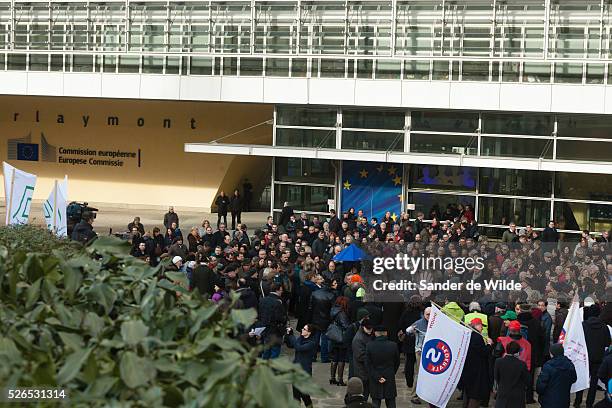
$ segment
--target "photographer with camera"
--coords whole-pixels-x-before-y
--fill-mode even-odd
[[[95,217],[93,213],[89,211],[84,211],[81,217],[81,221],[75,226],[71,236],[71,240],[77,241],[85,245],[86,244],[96,238],[97,238],[97,234],[93,230],[93,221]]]

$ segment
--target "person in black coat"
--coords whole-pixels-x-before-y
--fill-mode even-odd
[[[71,236],[72,240],[80,242],[82,244],[86,244],[91,241],[97,238],[97,234],[93,230],[93,216],[89,213],[85,212],[82,216],[82,220],[75,226]]]
[[[600,381],[605,384],[607,390],[609,382],[612,378],[612,347],[607,352],[605,357],[598,371],[597,376]],[[605,396],[603,400],[594,405],[594,408],[612,408],[612,403]]]
[[[330,212],[329,227],[329,231],[338,234],[341,230],[341,222],[339,218],[337,217],[335,209],[331,209]]]
[[[284,228],[285,225],[289,222],[290,218],[294,213],[293,209],[289,204],[288,202],[284,202],[283,209],[282,207],[281,213],[278,224]]]
[[[494,368],[494,379],[497,387],[495,408],[522,408],[526,407],[526,392],[531,386],[531,379],[525,363],[518,358],[520,350],[520,345],[514,341],[507,344],[505,356],[496,360]]]
[[[287,345],[295,350],[295,354],[293,362],[299,364],[305,372],[312,376],[312,362],[316,354],[317,346],[314,334],[315,330],[313,325],[307,324],[302,327],[300,337],[295,337],[292,333],[292,328],[287,328],[287,335],[285,338]],[[309,395],[301,392],[293,384],[292,388],[294,400],[303,401],[306,407],[312,407],[312,401]]]
[[[606,349],[610,346],[611,338],[607,325],[603,323],[599,316],[599,308],[596,304],[584,308],[584,316],[590,316],[582,323],[587,347],[589,363],[589,372],[592,374],[590,378],[590,385],[587,396],[586,403],[586,407],[592,407],[595,400],[597,388],[597,373],[605,355]],[[583,397],[583,391],[576,392],[575,405],[578,406],[581,404]]]
[[[489,357],[492,351],[491,346],[492,342],[489,338],[487,343],[481,333],[483,328],[483,324],[481,318],[475,318],[469,323],[476,331],[472,331],[464,366],[460,377],[459,386],[463,391],[464,395],[464,407],[473,408],[479,408],[480,402],[489,398],[492,387],[489,368]]]
[[[329,363],[329,340],[325,334],[331,322],[331,310],[335,300],[336,296],[330,287],[331,283],[330,281],[325,281],[324,285],[319,289],[313,292],[310,298],[310,314],[312,317],[312,323],[321,331],[317,333],[317,344],[320,338],[321,350],[321,362],[325,363]]]
[[[577,374],[573,363],[564,354],[564,350],[561,344],[557,343],[552,345],[550,349],[552,358],[545,363],[536,384],[536,389],[539,396],[538,399],[542,408],[568,408],[570,404],[570,392],[572,384],[577,380]]]
[[[385,327],[379,326],[375,328],[375,339],[366,345],[366,357],[365,362],[368,373],[369,387],[370,394],[372,398],[372,405],[376,408],[380,408],[383,398],[387,408],[396,408],[397,389],[395,380],[395,376],[400,364],[400,354],[396,343],[388,339],[387,335],[388,333]]]
[[[283,287],[278,283],[272,282],[270,285],[270,291],[268,295],[260,299],[259,304],[259,327],[266,327],[263,333],[263,341],[265,345],[265,349],[262,356],[263,359],[273,359],[279,357],[281,349],[282,338],[285,332],[287,321],[287,313],[282,298]]]
[[[200,263],[194,270],[192,274],[192,281],[193,289],[198,290],[201,295],[206,297],[210,297],[215,292],[214,287],[217,282],[218,282],[219,278],[212,269],[211,269],[204,263]]]
[[[406,307],[399,320],[399,326],[398,337],[401,342],[402,351],[405,355],[405,362],[404,373],[407,387],[412,389],[414,382],[414,371],[416,361],[415,346],[415,341],[416,337],[413,335],[407,335],[405,331],[408,327],[412,326],[415,322],[421,318],[422,314],[422,303],[419,296],[416,295],[411,298]]]
[[[169,212],[164,215],[163,225],[164,225],[166,229],[168,229],[172,228],[172,224],[175,223],[177,228],[179,227],[179,218],[177,213],[175,212],[173,207],[171,206],[168,211]]]
[[[238,190],[234,190],[234,194],[230,200],[229,204],[229,208],[231,213],[232,220],[232,224],[231,229],[235,231],[236,225],[236,221],[239,225],[241,222],[241,214],[244,205],[243,200]]]
[[[528,304],[520,304],[520,312],[517,317],[517,319],[521,325],[527,327],[527,339],[531,345],[531,369],[530,373],[532,377],[532,385],[534,382],[534,377],[536,372],[536,368],[542,366],[544,358],[545,338],[544,329],[540,322],[533,318],[530,305]],[[535,402],[533,394],[533,385],[527,393],[527,404]]]
[[[227,212],[229,207],[230,201],[229,197],[222,191],[221,191],[215,202],[217,209],[218,216],[217,225],[217,229],[221,223],[221,219],[223,218],[223,223],[227,225]]]
[[[237,281],[238,285],[236,292],[240,297],[240,301],[242,304],[240,308],[243,309],[257,308],[258,302],[257,298],[254,292],[245,279],[242,278]]]

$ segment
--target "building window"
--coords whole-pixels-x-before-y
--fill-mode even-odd
[[[480,171],[480,176],[479,193],[506,195],[521,196],[544,197],[550,197],[552,190],[552,173],[543,171],[533,171],[514,169],[505,169],[483,168]]]
[[[523,226],[530,224],[537,228],[542,228],[546,227],[550,218],[550,207],[551,205],[549,200],[534,200],[511,198],[485,197],[479,196],[479,215],[478,220],[480,224],[509,225],[510,222],[514,222],[518,226]]]
[[[286,106],[277,106],[277,125],[302,126],[325,127],[335,127],[337,119],[336,110],[327,108],[309,108]]]
[[[328,160],[314,159],[286,158],[275,158],[275,179],[279,181],[306,183],[327,184],[334,185],[335,181],[335,169],[332,161]]]
[[[440,190],[475,191],[476,187],[478,169],[470,167],[441,166],[439,165],[414,165],[410,167],[410,177],[409,188],[429,189]]]
[[[277,127],[276,132],[276,146],[284,146],[326,148],[335,148],[336,140],[336,130],[330,130],[299,129],[291,128],[283,128]]]
[[[317,212],[328,213],[328,199],[334,199],[335,196],[333,187],[314,186],[304,185],[278,184],[274,184],[274,209],[282,209],[284,202],[288,202],[291,207],[296,211]]]
[[[403,151],[403,141],[404,137],[403,133],[374,132],[356,131],[349,131],[343,130],[342,135],[342,149],[366,150],[389,151]]]

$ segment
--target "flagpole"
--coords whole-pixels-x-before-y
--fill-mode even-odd
[[[12,208],[12,200],[14,188],[15,180],[15,168],[12,168],[12,172],[10,190],[9,197],[7,197],[7,210],[6,225],[9,225],[10,215]]]
[[[52,221],[53,231],[57,236],[57,194],[58,182],[56,179],[54,183],[53,198],[53,217]]]

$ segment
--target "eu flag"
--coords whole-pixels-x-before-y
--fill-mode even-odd
[[[32,161],[39,161],[39,148],[38,144],[30,143],[17,143],[17,160]]]

